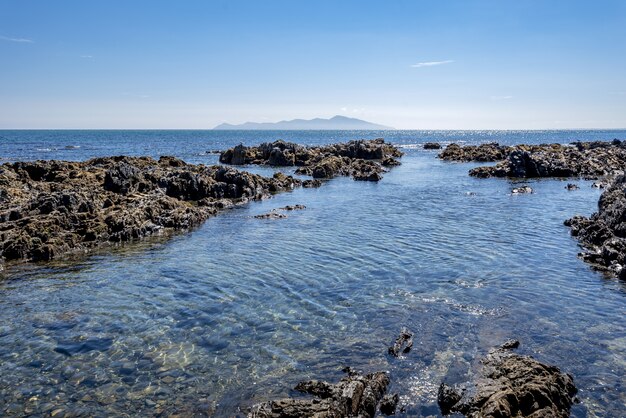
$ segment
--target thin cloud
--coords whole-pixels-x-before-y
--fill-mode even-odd
[[[491,100],[499,101],[497,100],[508,100],[513,99],[514,96],[510,95],[505,95],[503,96],[490,96]]]
[[[81,55],[80,58],[87,59],[92,59],[95,58],[91,55]]]
[[[455,61],[453,60],[445,60],[443,61],[438,61],[422,62],[411,65],[411,67],[416,68],[428,67],[442,65],[452,63]]]
[[[26,43],[34,43],[34,41],[29,39],[23,38],[15,38],[3,36],[0,36],[0,40],[9,41],[9,42]]]

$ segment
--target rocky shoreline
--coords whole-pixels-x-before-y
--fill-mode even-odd
[[[447,161],[470,162],[498,162],[493,166],[478,167],[470,170],[469,174],[478,178],[497,177],[528,178],[551,177],[597,177],[609,175],[619,170],[623,170],[626,164],[626,144],[618,139],[611,142],[577,142],[570,145],[553,144],[502,146],[497,143],[482,144],[477,146],[471,145],[461,147],[456,144],[451,144],[439,154],[439,158]]]
[[[481,360],[479,368],[472,372],[473,380],[451,386],[444,382],[439,385],[437,402],[443,415],[454,413],[472,418],[485,417],[494,418],[517,417],[568,417],[577,392],[572,376],[562,372],[556,367],[542,363],[529,356],[512,353],[521,344],[516,340],[509,340],[502,345],[492,350]],[[380,371],[364,375],[346,366],[342,371],[347,374],[337,383],[314,380],[303,381],[296,385],[295,390],[310,397],[298,396],[263,402],[255,405],[249,410],[248,418],[328,417],[374,417],[379,412],[384,415],[394,415],[398,406],[401,414],[407,411],[399,403],[400,396],[396,393],[386,394],[391,383],[389,371]],[[404,328],[389,350],[389,354],[396,358],[400,351],[408,353],[412,344],[413,334]],[[405,343],[407,349],[401,350]]]
[[[566,220],[564,224],[570,227],[572,235],[578,239],[585,251],[580,254],[581,258],[598,269],[604,271],[621,279],[626,279],[626,239],[626,175],[621,174],[614,179],[602,194],[598,203],[598,211],[589,217],[579,216]]]
[[[228,207],[267,197],[271,194],[303,185],[303,181],[277,172],[271,179],[223,166],[192,165],[174,157],[161,157],[158,161],[147,157],[121,157],[95,158],[85,162],[44,161],[5,163],[0,168],[0,269],[3,262],[51,260],[68,254],[86,252],[102,245],[129,241],[169,230],[184,230],[198,225],[207,218]]]
[[[556,367],[544,364],[531,357],[515,354],[509,351],[519,346],[519,341],[511,340],[500,347],[489,352],[487,356],[481,360],[481,368],[474,381],[455,387],[442,383],[439,388],[438,401],[443,415],[454,412],[459,413],[471,418],[488,417],[569,417],[571,407],[575,400],[576,389],[571,375],[563,373]]]
[[[372,181],[379,181],[387,168],[401,164],[398,159],[404,154],[395,146],[385,143],[383,138],[371,140],[357,140],[346,143],[334,144],[323,146],[308,147],[280,140],[251,147],[240,145],[225,151],[220,155],[220,162],[233,165],[265,165],[277,167],[297,166],[296,174],[311,176],[315,179],[328,179],[338,176],[352,176],[355,180]]]
[[[474,168],[469,171],[469,175],[480,178],[496,177],[519,178],[542,178],[547,177],[601,179],[592,186],[605,189],[599,200],[598,211],[590,217],[576,216],[565,221],[565,225],[571,227],[571,232],[579,241],[585,251],[580,254],[581,258],[596,268],[622,279],[626,279],[626,226],[626,180],[623,174],[626,167],[626,141],[615,140],[608,142],[597,141],[591,142],[576,142],[569,145],[554,144],[503,146],[496,143],[462,146],[452,144],[439,154],[439,158],[448,161],[468,162],[472,161],[483,162],[498,162],[494,165]],[[576,184],[568,183],[566,190],[575,190],[579,188]]]

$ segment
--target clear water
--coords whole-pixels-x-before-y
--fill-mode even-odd
[[[626,285],[593,271],[576,257],[580,248],[561,222],[572,215],[594,212],[600,192],[579,180],[580,190],[567,192],[564,180],[528,181],[536,193],[511,197],[512,182],[504,179],[471,179],[466,173],[474,164],[445,163],[415,144],[427,141],[530,143],[626,138],[626,131],[442,132],[393,131],[386,132],[0,131],[0,155],[7,160],[43,158],[83,159],[103,154],[176,155],[190,162],[216,163],[217,156],[204,151],[280,138],[311,144],[382,136],[406,147],[402,163],[376,184],[336,178],[318,189],[300,189],[223,213],[191,232],[160,240],[147,240],[80,260],[10,267],[0,282],[0,415],[82,414],[92,416],[169,414],[230,416],[242,414],[239,409],[265,399],[294,394],[289,388],[306,378],[338,379],[344,365],[367,371],[390,370],[393,390],[399,392],[410,416],[437,416],[436,391],[440,381],[458,382],[488,349],[510,337],[521,339],[521,351],[573,374],[583,402],[573,408],[574,417],[622,416],[626,407],[626,331],[624,327]],[[403,325],[416,333],[414,350],[401,359],[390,359],[385,352]],[[308,207],[281,220],[258,220],[251,216],[288,204],[303,204]],[[251,167],[252,171],[271,175],[269,168]]]

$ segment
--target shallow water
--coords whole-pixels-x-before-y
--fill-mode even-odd
[[[393,390],[399,392],[410,416],[437,415],[436,392],[439,382],[461,382],[480,356],[509,337],[521,340],[521,350],[574,375],[582,402],[573,409],[573,416],[621,416],[626,406],[626,332],[624,328],[626,285],[595,272],[576,257],[579,247],[562,223],[569,216],[594,212],[600,191],[579,180],[580,190],[566,191],[564,180],[527,181],[536,193],[511,197],[512,182],[500,179],[471,179],[466,173],[474,164],[444,163],[414,144],[433,139],[514,142],[567,142],[571,140],[625,138],[626,132],[592,132],[502,133],[395,133],[389,140],[408,146],[402,163],[377,184],[337,178],[318,189],[300,189],[220,214],[190,233],[128,245],[78,261],[9,268],[0,284],[0,375],[0,411],[6,415],[82,413],[89,416],[194,414],[239,415],[239,408],[267,398],[293,394],[290,388],[306,378],[337,379],[346,364],[365,371],[390,370]],[[330,142],[367,135],[354,133],[234,133],[231,139],[156,141],[154,147],[137,138],[136,154],[174,154],[195,162],[214,162],[217,157],[202,152],[248,139],[250,143],[282,137],[307,143]],[[402,359],[390,359],[385,352],[403,325],[416,333],[414,349]],[[52,152],[51,158],[74,151],[78,160],[101,154],[85,145],[85,133],[75,132],[58,143],[82,148]],[[285,220],[258,220],[251,216],[289,204],[306,204],[307,210],[290,212]],[[125,131],[125,141],[109,131],[115,145],[105,155],[123,153],[132,135]],[[2,142],[5,159],[26,159],[31,154],[9,153]],[[33,139],[25,134],[14,148],[28,148]],[[255,172],[270,174],[271,169],[252,167]]]

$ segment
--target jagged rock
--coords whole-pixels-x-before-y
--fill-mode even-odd
[[[380,412],[386,415],[391,415],[395,414],[396,408],[399,401],[399,394],[388,394],[383,397],[380,403]]]
[[[565,188],[570,191],[579,189],[579,186],[576,184],[572,183],[568,183]]]
[[[461,146],[454,143],[449,145],[439,154],[439,158],[449,161],[468,162],[472,161],[487,162],[501,161],[505,158],[509,151],[510,147],[500,145],[494,142],[485,144]]]
[[[434,150],[441,149],[441,144],[440,144],[436,142],[426,142],[425,144],[424,142],[423,148],[427,150]]]
[[[590,217],[575,216],[563,223],[571,228],[571,234],[577,238],[585,250],[582,256],[583,260],[590,263],[595,267],[617,277],[626,279],[626,235],[626,176],[622,174],[616,177],[604,191],[601,196],[598,203],[598,211]]]
[[[570,145],[551,144],[535,145],[518,145],[511,147],[504,147],[502,151],[505,157],[498,159],[489,159],[489,161],[502,161],[494,166],[484,167],[478,167],[471,170],[469,175],[482,178],[491,177],[521,177],[525,178],[538,177],[583,177],[588,178],[608,175],[618,170],[623,170],[626,163],[626,145],[618,140],[611,142],[581,142]],[[455,149],[454,155],[468,156],[466,161],[478,161],[493,157],[495,152],[479,152],[475,150],[464,152]]]
[[[335,384],[315,380],[302,382],[297,385],[295,390],[312,395],[311,399],[292,398],[270,401],[255,405],[247,416],[254,418],[320,417],[374,417],[379,403],[383,397],[389,384],[389,378],[386,372],[378,372],[370,374],[364,376],[349,369],[345,369],[348,375]]]
[[[7,163],[0,166],[0,261],[19,260],[49,260],[73,252],[83,252],[106,243],[127,241],[158,233],[165,229],[185,229],[196,226],[208,217],[227,207],[268,196],[272,193],[293,188],[302,182],[289,176],[282,175],[266,178],[222,166],[190,165],[175,157],[162,157],[157,161],[151,158],[118,156],[94,159],[84,162],[46,161]]]
[[[297,144],[285,142],[281,140],[270,143],[264,143],[256,147],[245,147],[241,145],[225,151],[220,155],[220,161],[225,164],[262,164],[274,166],[299,166],[295,173],[311,176],[315,179],[328,179],[338,176],[345,176],[352,175],[356,180],[379,181],[386,167],[394,166],[399,164],[398,158],[403,154],[396,146],[385,143],[383,139],[350,141],[346,143],[312,147],[305,147]],[[311,186],[317,185],[311,182]]]
[[[482,361],[482,367],[475,381],[463,387],[452,387],[442,382],[438,394],[438,402],[443,415],[453,412],[457,412],[471,418],[542,417],[569,417],[571,407],[577,390],[574,385],[572,376],[561,372],[557,367],[546,365],[528,356],[517,355],[503,348],[498,348],[490,352]]]
[[[402,328],[401,332],[396,339],[393,345],[388,348],[388,352],[395,357],[398,357],[400,353],[408,353],[411,349],[413,345],[413,334],[406,328]]]

